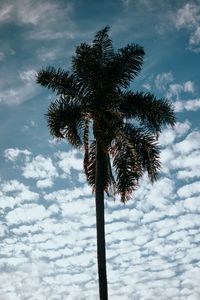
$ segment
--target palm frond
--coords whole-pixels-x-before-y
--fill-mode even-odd
[[[85,152],[84,159],[84,168],[86,176],[88,182],[92,187],[94,192],[95,188],[96,166],[96,141],[94,141],[90,144],[88,154],[86,150]],[[109,188],[114,185],[114,176],[113,176],[111,167],[110,158],[108,153],[104,152],[104,155],[102,156],[103,172],[103,186],[104,190],[108,195],[109,193]]]
[[[86,176],[88,182],[92,187],[94,191],[95,188],[95,183],[96,165],[96,143],[94,140],[89,146],[88,151],[85,151],[84,156],[84,168]]]
[[[135,128],[132,124],[128,123],[123,126],[122,132],[127,139],[127,143],[130,143],[134,149],[137,160],[140,164],[141,166],[140,168],[147,171],[150,179],[153,183],[157,178],[159,169],[160,169],[160,162],[159,157],[160,149],[154,136],[148,132],[145,131],[141,128]]]
[[[151,131],[155,133],[160,132],[163,125],[169,125],[174,126],[175,122],[175,117],[172,104],[166,99],[157,99],[153,94],[140,92],[134,93],[130,91],[122,94],[121,102],[119,106],[119,110],[128,118],[135,118],[139,120],[143,126],[145,126]]]
[[[118,51],[108,65],[108,72],[113,80],[113,84],[117,87],[127,88],[129,85],[131,80],[132,80],[137,76],[141,69],[143,62],[144,52],[143,47],[140,46],[136,44],[128,44],[127,46],[118,50]]]
[[[51,134],[55,137],[63,139],[64,138],[68,139],[69,142],[76,147],[80,147],[83,143],[82,140],[84,125],[84,115],[80,107],[74,104],[69,104],[69,101],[66,101],[66,96],[65,98],[61,98],[50,104],[48,109],[47,118],[48,126]]]
[[[93,48],[95,55],[96,59],[100,60],[102,67],[103,65],[103,64],[110,60],[113,56],[113,50],[112,41],[109,37],[108,32],[110,28],[108,27],[110,26],[106,26],[106,27],[96,33],[95,37],[92,44],[93,44]]]
[[[112,149],[112,154],[114,158],[113,161],[113,166],[115,170],[116,176],[116,184],[115,182],[116,189],[116,193],[120,194],[121,198],[121,200],[123,203],[127,202],[130,198],[130,196],[137,186],[138,185],[138,181],[142,174],[142,171],[139,164],[138,163],[137,158],[135,154],[134,148],[130,143],[124,142],[124,138],[119,136],[118,135],[114,146]]]
[[[37,83],[52,90],[52,91],[57,93],[58,95],[61,94],[67,94],[74,95],[76,90],[77,93],[77,88],[75,87],[75,83],[73,79],[73,76],[71,75],[66,71],[60,68],[56,69],[53,67],[48,67],[38,72],[37,77]]]
[[[94,56],[94,52],[91,45],[90,45],[86,43],[82,43],[81,45],[76,48],[76,52],[74,56],[72,58],[72,70],[75,75],[77,80],[82,87],[88,92],[86,93],[91,93],[96,85],[97,81],[96,75],[98,68],[98,66]]]

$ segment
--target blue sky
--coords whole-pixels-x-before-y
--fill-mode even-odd
[[[86,183],[82,168],[82,154],[64,142],[55,141],[49,134],[44,115],[51,100],[55,99],[53,95],[35,83],[35,73],[43,67],[50,65],[69,69],[71,57],[76,46],[85,41],[90,42],[95,32],[107,25],[111,27],[110,33],[115,47],[119,48],[133,42],[143,46],[146,52],[143,70],[131,86],[134,90],[152,91],[158,97],[166,97],[173,102],[177,118],[177,124],[174,130],[165,127],[160,137],[162,169],[158,181],[152,186],[145,175],[133,197],[124,207],[118,200],[106,199],[106,230],[108,278],[110,299],[117,300],[168,300],[200,300],[200,263],[199,256],[200,226],[200,135],[199,120],[200,96],[200,1],[118,0],[106,0],[33,1],[29,0],[5,1],[0,0],[0,183],[0,294],[2,300],[78,300],[98,300],[98,288],[96,256],[95,210],[93,195]]]

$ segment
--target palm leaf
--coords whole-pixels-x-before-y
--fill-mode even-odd
[[[102,66],[113,57],[113,52],[112,41],[109,37],[108,34],[109,28],[110,30],[109,26],[106,26],[106,27],[96,33],[95,37],[92,44],[93,44],[93,49],[95,53],[95,57],[100,61],[101,65]]]
[[[84,168],[86,176],[88,182],[92,187],[94,191],[95,188],[95,182],[96,164],[96,143],[97,142],[93,141],[86,152],[85,151],[84,158]]]
[[[144,129],[142,128],[135,128],[132,124],[128,123],[124,124],[123,128],[121,130],[123,134],[127,139],[127,143],[130,143],[134,149],[137,160],[140,164],[141,166],[140,168],[147,171],[149,177],[152,182],[156,180],[158,175],[158,172],[160,168],[160,162],[159,157],[160,149],[154,136],[148,132],[144,131]]]
[[[137,76],[141,69],[143,62],[144,51],[143,48],[136,44],[130,44],[125,47],[118,50],[118,51],[108,65],[108,72],[111,78],[112,78],[113,84],[116,87],[123,88],[127,88],[129,85],[131,80],[135,78]]]
[[[94,191],[95,191],[95,187],[96,167],[96,141],[93,141],[89,147],[88,155],[86,151],[84,157],[84,168],[86,176],[88,183],[92,186],[93,190]],[[109,154],[105,152],[102,158],[103,168],[103,184],[104,190],[109,196],[109,189],[114,186],[115,182],[112,172]]]
[[[170,102],[165,99],[157,99],[153,94],[149,93],[134,93],[130,91],[122,94],[121,102],[119,106],[119,111],[123,113],[126,118],[135,118],[140,121],[142,125],[147,127],[151,131],[156,133],[161,131],[161,126],[168,124],[174,126],[175,122],[175,118],[172,106]]]
[[[48,67],[45,69],[43,69],[37,73],[37,83],[52,90],[52,91],[57,93],[57,95],[63,94],[69,95],[73,95],[73,97],[75,93],[75,89],[77,93],[77,88],[75,85],[74,77],[67,72],[60,68],[57,69],[57,70],[53,67]]]
[[[99,68],[99,65],[98,65],[94,55],[94,52],[91,45],[89,45],[86,43],[82,43],[81,45],[76,48],[76,54],[73,56],[72,61],[72,70],[75,75],[77,80],[84,90],[85,91],[89,94],[94,91],[94,90],[97,85],[98,80],[97,79],[97,75],[96,75]]]
[[[51,135],[58,138],[67,138],[70,143],[76,147],[80,147],[83,143],[82,139],[84,126],[84,115],[80,107],[74,104],[70,103],[66,98],[61,98],[50,104],[48,109],[47,118],[48,125]]]
[[[141,175],[142,175],[142,171],[139,164],[138,163],[137,158],[135,154],[134,147],[129,143],[124,143],[124,138],[118,136],[116,140],[116,142],[113,148],[112,149],[112,154],[114,158],[113,161],[113,166],[115,170],[116,176],[116,193],[120,194],[121,198],[121,201],[124,203],[129,200],[131,193],[134,191],[138,184],[138,181]]]

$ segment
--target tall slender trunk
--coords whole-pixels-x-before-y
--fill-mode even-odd
[[[106,263],[106,259],[105,236],[105,230],[104,207],[104,177],[103,179],[104,174],[103,170],[104,166],[103,159],[103,155],[104,155],[100,142],[97,141],[96,150],[96,169],[95,184],[96,190],[95,194],[96,210],[96,218],[97,240],[97,262],[98,266],[99,284],[99,290],[100,300],[108,300],[107,282]]]

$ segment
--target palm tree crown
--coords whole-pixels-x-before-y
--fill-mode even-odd
[[[75,147],[84,148],[84,169],[89,184],[95,189],[96,148],[99,141],[102,148],[103,174],[103,183],[104,191],[109,193],[110,187],[117,194],[121,195],[121,201],[126,202],[135,188],[137,187],[139,179],[146,170],[152,183],[157,177],[160,166],[159,157],[159,147],[157,143],[157,136],[161,131],[162,125],[168,124],[172,126],[176,123],[172,106],[166,99],[157,99],[152,93],[134,92],[129,89],[130,82],[139,74],[143,63],[144,51],[141,46],[131,43],[115,52],[108,34],[109,26],[96,33],[94,40],[91,44],[83,43],[76,48],[76,52],[72,59],[71,71],[49,67],[38,72],[37,82],[55,92],[58,98],[49,105],[47,116],[48,126],[52,135],[57,138],[66,139]]]
[[[49,67],[40,71],[37,77],[37,83],[56,92],[58,98],[50,104],[47,114],[48,127],[52,136],[62,139],[66,139],[74,146],[78,148],[84,147],[84,168],[87,179],[95,192],[97,236],[97,254],[99,281],[99,295],[101,300],[108,300],[106,262],[104,203],[104,193],[112,190],[114,194],[119,194],[123,203],[127,201],[138,184],[139,179],[146,170],[152,183],[157,177],[160,166],[159,157],[159,148],[156,140],[162,125],[168,124],[174,126],[175,118],[171,104],[165,99],[158,99],[151,93],[134,92],[129,89],[129,84],[138,74],[142,67],[144,54],[143,48],[135,44],[129,44],[115,52],[112,46],[112,42],[108,35],[109,28],[106,27],[97,33],[91,44],[83,43],[76,48],[76,52],[72,59],[71,71],[67,72],[60,68]]]

